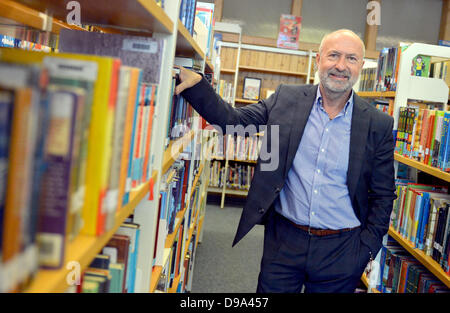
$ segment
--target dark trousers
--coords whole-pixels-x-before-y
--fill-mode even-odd
[[[369,260],[368,249],[360,241],[360,227],[343,233],[324,236],[316,236],[298,228],[278,213],[273,212],[265,226],[264,243],[264,248],[257,288],[257,293],[300,293],[304,284],[306,293],[353,293]]]

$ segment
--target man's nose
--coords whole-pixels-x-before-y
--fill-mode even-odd
[[[345,59],[344,55],[343,57],[342,55],[336,63],[336,66],[334,67],[340,71],[344,71],[346,68]]]

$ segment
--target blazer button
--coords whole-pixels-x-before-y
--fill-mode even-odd
[[[276,189],[275,187],[275,192],[278,193],[282,190],[278,187]]]
[[[261,214],[263,214],[265,210],[263,208],[259,208],[258,212]]]

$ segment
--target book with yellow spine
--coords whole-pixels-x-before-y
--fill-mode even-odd
[[[64,53],[47,53],[30,51],[8,48],[2,48],[0,51],[0,61],[10,62],[24,64],[31,64],[42,63],[44,58],[49,55],[64,58],[92,61],[98,63],[98,78],[95,83],[92,110],[91,122],[89,134],[88,157],[86,168],[86,192],[82,211],[83,225],[81,233],[89,235],[100,235],[105,231],[104,226],[105,211],[103,207],[104,198],[108,188],[107,184],[108,180],[111,147],[112,133],[114,118],[115,101],[118,73],[120,65],[120,60],[108,57],[104,57],[88,55]]]

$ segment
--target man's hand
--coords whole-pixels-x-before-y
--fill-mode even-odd
[[[187,69],[181,66],[173,66],[180,69],[179,78],[181,82],[180,84],[176,86],[175,91],[176,95],[180,94],[183,91],[188,88],[192,87],[201,81],[202,77],[201,75],[197,73]]]

